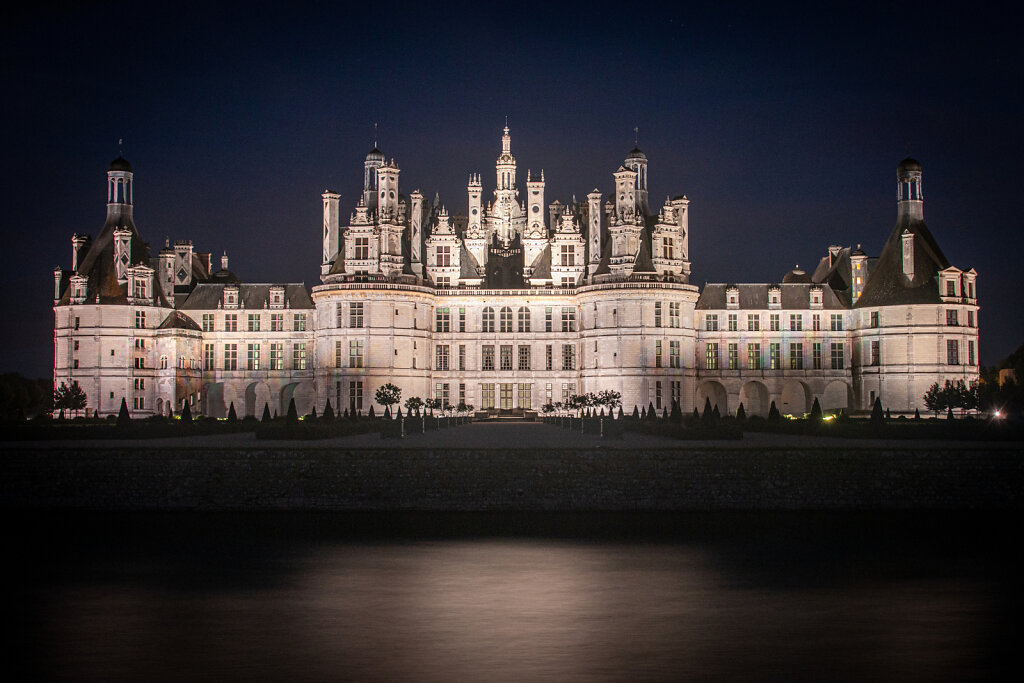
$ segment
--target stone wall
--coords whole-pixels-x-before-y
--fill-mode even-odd
[[[574,449],[555,450],[493,449],[459,450],[405,449],[216,449],[116,448],[94,450],[19,448],[15,445],[0,460],[0,505],[11,508],[279,510],[283,509],[386,510],[635,510],[993,508],[1020,509],[1024,487],[1022,461],[1015,449],[914,451],[887,449],[736,449],[654,450],[638,453]]]

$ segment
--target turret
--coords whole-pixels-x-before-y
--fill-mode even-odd
[[[922,170],[918,161],[908,157],[900,163],[897,170],[898,186],[898,219],[905,218],[916,220],[923,220],[923,203]]]
[[[132,220],[133,191],[133,176],[131,164],[120,156],[112,162],[108,171],[107,222],[120,222],[124,224],[120,219]]]
[[[330,270],[331,264],[336,260],[339,251],[340,235],[340,215],[339,211],[340,197],[338,193],[325,190],[322,195],[323,201],[323,232],[322,275],[326,275]]]
[[[377,207],[380,220],[393,220],[397,217],[398,203],[398,179],[400,170],[393,160],[377,169]]]
[[[546,232],[543,215],[545,184],[543,169],[538,176],[528,171],[527,178],[528,197],[527,228],[527,235],[532,237],[536,232],[546,237]]]
[[[424,204],[424,196],[419,190],[415,190],[410,195],[409,237],[410,243],[410,263],[414,276],[423,278],[423,260],[422,256],[423,234]]]
[[[364,163],[364,180],[363,203],[371,210],[377,207],[376,193],[378,180],[377,175],[377,169],[383,165],[385,160],[384,156],[376,146],[366,157]]]
[[[648,201],[647,172],[647,157],[639,148],[635,147],[627,156],[624,162],[624,166],[635,173],[634,185],[637,207],[646,214],[650,213]]]
[[[601,232],[601,192],[596,188],[587,195],[588,201],[588,230],[587,241],[589,254],[590,274],[592,276],[600,263],[602,239]]]

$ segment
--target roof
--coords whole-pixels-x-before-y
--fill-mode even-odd
[[[314,308],[310,295],[303,283],[272,284],[267,282],[257,284],[238,284],[240,303],[239,310],[261,310],[269,306],[269,289],[275,286],[283,286],[285,290],[285,307],[292,309],[310,309]],[[200,283],[196,287],[181,305],[181,310],[206,310],[217,309],[222,302],[225,283]]]
[[[705,284],[696,306],[696,310],[713,310],[726,309],[726,291],[731,287],[736,287],[739,294],[738,310],[765,310],[769,308],[769,288],[778,287],[781,292],[781,310],[808,310],[810,306],[810,291],[812,287],[820,287],[822,294],[822,308],[829,310],[841,310],[847,307],[828,284],[816,285],[812,283],[754,284],[744,284],[734,285],[722,283]]]
[[[158,329],[181,329],[195,331],[202,331],[199,325],[193,319],[177,310],[171,312],[158,327]]]
[[[655,273],[657,272],[653,264],[651,256],[651,251],[648,245],[648,240],[642,237],[640,241],[640,246],[632,271],[634,273]]]
[[[899,163],[898,168],[898,173],[909,172],[920,172],[922,169],[920,164],[915,158],[908,157]]]
[[[876,262],[871,269],[863,290],[856,304],[856,308],[891,305],[941,303],[938,281],[938,272],[951,266],[922,219],[905,213],[901,213]],[[914,278],[910,281],[903,272],[902,239],[905,230],[914,236]]]
[[[469,251],[464,242],[460,242],[461,249],[460,252],[460,278],[472,279],[479,278],[478,267],[478,262],[474,255]]]
[[[547,280],[551,279],[551,245],[547,244],[531,265],[533,269],[531,275],[531,279],[543,280]]]
[[[118,171],[131,172],[132,170],[131,164],[125,159],[119,155],[120,156],[111,162],[109,170],[112,171]]]

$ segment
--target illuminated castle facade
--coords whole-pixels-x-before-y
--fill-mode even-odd
[[[614,172],[611,194],[594,189],[583,202],[545,203],[545,174],[527,172],[525,197],[521,197],[508,127],[504,128],[493,190],[486,200],[481,175],[469,175],[466,214],[455,216],[417,190],[405,195],[399,189],[400,168],[375,148],[364,160],[364,186],[347,221],[342,221],[342,195],[323,192],[321,283],[309,290],[301,283],[244,283],[229,270],[226,255],[214,272],[210,254],[196,252],[188,240],[166,245],[154,256],[133,221],[134,175],[127,161],[117,158],[108,172],[107,219],[97,238],[73,235],[72,268],[54,270],[55,383],[77,381],[88,395],[89,412],[116,413],[123,397],[134,415],[179,412],[187,402],[193,412],[222,417],[233,403],[238,414],[283,413],[293,398],[299,410],[368,409],[378,387],[389,382],[402,388],[404,396],[434,397],[487,409],[534,410],[581,392],[619,390],[624,406],[701,408],[707,399],[724,414],[734,414],[741,403],[748,415],[766,415],[773,400],[783,413],[805,414],[815,398],[827,409],[868,410],[877,396],[893,412],[912,412],[931,383],[979,377],[976,272],[951,266],[924,223],[921,166],[910,158],[898,165],[897,222],[877,259],[852,248],[831,247],[813,272],[789,271],[776,283],[690,285],[689,199],[679,195],[651,211],[646,154],[635,148]]]

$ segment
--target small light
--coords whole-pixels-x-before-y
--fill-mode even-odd
[[[994,417],[997,418],[997,419],[1002,417],[1001,411],[997,410],[994,413]]]

